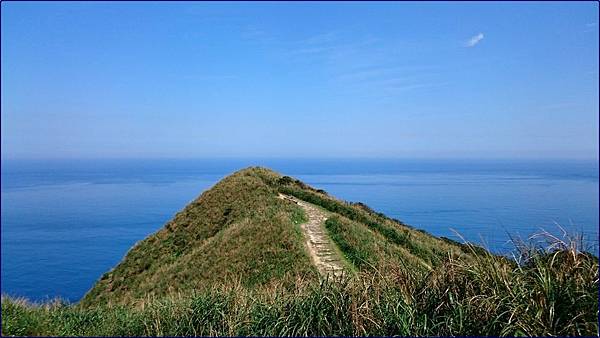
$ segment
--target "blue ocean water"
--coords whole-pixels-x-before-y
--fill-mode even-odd
[[[498,253],[510,251],[509,234],[525,238],[543,228],[560,235],[559,223],[566,230],[585,234],[592,251],[598,252],[599,201],[598,161],[402,160],[274,160],[222,159],[217,160],[92,160],[2,161],[1,173],[1,292],[15,296],[23,296],[36,301],[58,297],[74,302],[81,298],[100,276],[118,263],[134,243],[159,229],[179,210],[220,179],[238,169],[252,165],[268,166],[282,173],[296,177],[339,198],[351,201],[361,201],[379,211],[436,235],[459,239],[457,233],[469,240],[484,244]]]

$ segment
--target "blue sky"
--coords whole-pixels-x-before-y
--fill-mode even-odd
[[[3,3],[1,16],[2,158],[130,158],[279,157],[496,158],[565,158],[598,159],[598,3],[122,3]]]

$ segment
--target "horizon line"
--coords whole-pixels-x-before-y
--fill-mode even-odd
[[[0,158],[0,161],[88,161],[97,160],[115,161],[122,160],[129,161],[133,160],[146,161],[173,160],[171,161],[218,160],[314,160],[320,161],[351,160],[367,160],[378,161],[382,160],[387,161],[402,160],[441,161],[453,160],[464,161],[574,161],[599,162],[600,158],[568,157],[486,157],[465,156],[463,157],[421,157],[399,156],[316,156],[312,157],[304,156],[297,156],[293,157],[283,156],[214,156],[180,157],[112,157],[108,156],[106,157],[5,157]]]

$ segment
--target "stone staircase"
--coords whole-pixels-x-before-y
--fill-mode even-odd
[[[327,234],[324,225],[327,218],[326,213],[317,207],[311,204],[291,196],[280,194],[279,197],[285,200],[295,203],[303,208],[308,218],[308,222],[300,225],[307,240],[306,244],[313,262],[323,277],[327,277],[331,276],[338,277],[344,274],[343,259],[335,248],[333,243]]]

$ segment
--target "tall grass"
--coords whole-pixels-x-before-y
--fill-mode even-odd
[[[259,335],[313,336],[334,335],[586,335],[598,336],[598,258],[584,251],[572,240],[546,239],[550,241],[544,247],[518,245],[512,260],[473,249],[473,257],[465,258],[450,255],[429,273],[418,273],[400,266],[390,267],[393,271],[363,273],[352,279],[324,280],[317,284],[299,280],[293,290],[274,285],[271,289],[251,290],[236,281],[228,286],[195,293],[147,300],[136,307],[116,306],[102,306],[86,308],[61,302],[37,305],[6,297],[2,297],[2,335]]]

